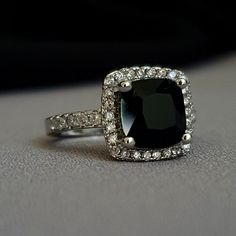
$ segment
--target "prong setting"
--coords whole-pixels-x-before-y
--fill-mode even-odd
[[[183,89],[184,88],[187,86],[187,83],[185,79],[181,78],[180,78],[176,80],[176,84],[181,88]]]
[[[123,140],[124,144],[128,147],[132,147],[135,146],[135,141],[133,137],[125,137]]]
[[[125,82],[121,82],[118,86],[118,91],[123,92],[127,92],[131,90],[132,88],[132,82],[128,81],[123,81]]]
[[[192,138],[192,136],[190,134],[186,133],[185,133],[182,138],[182,142],[185,144],[189,144]]]

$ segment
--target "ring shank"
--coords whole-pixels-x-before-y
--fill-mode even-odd
[[[47,135],[51,136],[62,137],[75,137],[75,136],[79,137],[98,136],[103,135],[103,131],[101,119],[101,111],[99,110],[88,110],[84,111],[80,111],[71,113],[66,113],[49,117],[50,118],[46,118],[45,123]]]
[[[70,130],[58,132],[56,132],[46,133],[50,136],[61,137],[81,137],[98,136],[102,136],[104,135],[103,130],[102,128],[87,128],[89,129],[84,129]]]

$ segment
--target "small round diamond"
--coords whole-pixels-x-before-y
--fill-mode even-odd
[[[174,157],[178,156],[176,155],[178,154],[176,149],[172,149],[172,156]]]
[[[175,71],[172,71],[168,73],[167,77],[172,80],[174,80],[176,78],[177,74]]]
[[[69,126],[79,126],[81,121],[79,114],[72,114],[67,117],[67,122]]]
[[[122,73],[118,71],[115,71],[107,75],[107,77],[105,79],[104,84],[107,85],[112,85],[116,83],[114,82],[119,82],[123,80],[123,75]]]
[[[90,126],[90,117],[82,113],[81,113],[80,117],[81,116],[80,120],[81,118],[81,125],[88,125],[89,124]]]
[[[120,148],[115,148],[111,151],[111,155],[115,157],[119,155],[120,153]]]
[[[189,91],[189,87],[188,86],[186,87],[183,89],[182,88],[182,93],[185,94],[187,94]]]
[[[144,159],[148,160],[149,159],[153,156],[152,155],[149,151],[146,151],[146,153],[145,151],[143,155]]]
[[[52,120],[52,124],[55,129],[63,129],[66,125],[66,120],[63,118],[59,116],[57,117],[56,117]]]
[[[186,119],[186,125],[189,129],[190,128],[192,127],[192,120],[190,119]]]
[[[121,71],[126,79],[130,80],[130,79],[134,78],[135,74],[135,71],[131,69],[127,68],[123,68],[122,70],[121,68]]]
[[[117,140],[117,136],[115,135],[111,135],[108,139],[109,143],[111,144],[115,144]]]
[[[186,108],[185,111],[186,115],[189,116],[190,116],[191,112],[191,109],[190,108]]]
[[[110,108],[114,106],[114,101],[110,99],[105,101],[105,106],[108,108]]]
[[[139,159],[141,156],[140,152],[136,151],[132,154],[132,157],[135,159]]]
[[[98,114],[94,114],[94,125],[97,125],[101,123],[101,114],[97,113]]]
[[[110,120],[114,119],[114,113],[112,112],[107,112],[105,116],[105,119],[109,121],[112,121]]]
[[[187,106],[188,105],[190,101],[189,98],[185,97],[187,98],[184,98],[184,105]]]
[[[160,69],[158,73],[158,77],[160,78],[164,78],[166,75],[166,70],[164,69]]]
[[[177,155],[181,155],[182,153],[182,151],[180,147],[177,151]]]
[[[87,118],[86,122],[88,125],[92,125],[94,122],[94,114],[93,113],[89,113],[88,115],[87,113]]]
[[[190,144],[186,144],[182,146],[183,151],[185,152],[189,152],[190,150],[191,145]]]
[[[113,93],[112,89],[106,89],[105,91],[105,95],[108,97],[113,95]]]
[[[113,75],[114,80],[118,82],[118,83],[122,81],[124,78],[123,74],[122,73],[118,71],[119,72],[115,72]]]
[[[122,152],[121,150],[120,158],[125,159],[123,158],[128,158],[130,154],[127,150],[123,150]]]
[[[194,129],[190,128],[188,129],[184,132],[191,134],[194,132]]]
[[[192,113],[190,116],[191,121],[194,122],[195,122],[196,118],[195,113]]]
[[[164,159],[169,158],[170,158],[171,154],[171,150],[167,150],[163,152],[163,157]]]
[[[152,156],[153,159],[159,159],[161,157],[161,153],[158,151],[157,151],[153,153]]]
[[[107,131],[110,132],[114,132],[116,128],[115,124],[111,123],[112,124],[108,124],[107,127]]]
[[[137,77],[140,79],[145,77],[145,68],[142,67],[138,69],[136,73]]]
[[[147,73],[147,76],[151,78],[155,77],[156,73],[157,73],[156,69],[152,67]]]
[[[110,77],[106,77],[108,78],[105,78],[104,83],[106,85],[110,85],[114,84],[115,81],[114,78]]]
[[[190,100],[192,97],[191,93],[187,93],[189,94],[185,94],[186,98],[188,98]]]

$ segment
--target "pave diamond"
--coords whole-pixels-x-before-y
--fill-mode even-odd
[[[113,156],[116,156],[120,154],[120,148],[114,148],[111,152],[112,157]]]
[[[66,120],[63,118],[59,116],[57,118],[56,116],[53,120],[52,118],[52,125],[54,128],[55,129],[59,129],[57,130],[63,129],[66,125]]]
[[[184,105],[187,106],[188,105],[190,101],[189,98],[185,97],[187,98],[184,98]]]
[[[158,151],[157,151],[153,153],[152,156],[154,159],[159,159],[161,157],[161,153]]]
[[[130,79],[134,78],[135,74],[135,71],[131,69],[127,68],[123,68],[122,70],[121,68],[121,71],[126,79],[130,80]]]
[[[81,119],[80,114],[72,114],[67,117],[67,122],[69,126],[79,126],[81,122]]]
[[[123,159],[128,158],[130,154],[129,151],[125,150],[123,150],[120,155],[121,158]]]
[[[108,108],[110,108],[114,106],[114,101],[112,100],[108,100],[105,102],[105,106]]]
[[[111,144],[115,144],[117,139],[117,136],[115,135],[111,135],[109,138],[110,145]]]
[[[149,151],[145,151],[147,152],[143,152],[145,153],[143,155],[144,159],[149,159],[153,156],[152,155]]]
[[[191,128],[192,126],[192,120],[190,119],[186,119],[186,124],[187,128]]]
[[[190,149],[191,145],[190,144],[186,144],[182,146],[183,150],[187,152],[191,150]]]
[[[87,115],[87,123],[91,125],[95,122],[95,117],[93,113],[91,113]]]
[[[104,82],[105,85],[110,85],[114,84],[115,81],[114,78],[110,77],[107,77]]]
[[[81,124],[84,125],[89,124],[90,125],[91,124],[91,120],[90,116],[86,115],[83,113],[80,114],[81,118]]]
[[[187,94],[189,91],[189,87],[188,86],[182,90],[183,95],[184,94]]]
[[[107,112],[106,115],[106,120],[111,121],[114,117],[114,113],[111,112]]]
[[[122,73],[118,71],[115,71],[113,72],[108,75],[107,76],[104,82],[105,85],[111,85],[115,83],[115,82],[119,82],[118,83],[123,80],[123,75]]]
[[[94,120],[93,122],[95,126],[96,125],[97,125],[101,123],[101,114],[97,113],[94,113],[94,118],[93,116]]]
[[[173,157],[176,157],[178,154],[178,150],[176,149],[172,149],[172,151],[171,152]]]
[[[163,68],[164,69],[159,70],[158,75],[159,78],[164,78],[166,75],[167,71]]]
[[[186,129],[186,124],[185,109],[181,90],[174,81],[163,79],[151,79],[147,80],[134,81],[132,84],[132,90],[121,94],[121,119],[123,131],[126,136],[134,138],[136,147],[143,148],[162,148],[170,146],[180,142]]]
[[[165,159],[170,157],[171,155],[171,150],[167,150],[163,152],[163,158]]]
[[[135,151],[132,156],[133,156],[134,159],[139,159],[141,156],[140,152],[136,151]]]
[[[115,124],[111,123],[112,124],[107,125],[107,131],[110,132],[114,132],[116,128]]]
[[[189,116],[191,115],[191,109],[190,108],[186,108],[185,111],[186,115]]]
[[[170,71],[172,72],[169,72],[167,77],[170,79],[172,79],[172,80],[176,78],[177,74],[175,71]]]
[[[158,69],[161,69],[157,67],[153,67],[149,70],[148,71],[147,73],[148,77],[153,77],[154,78],[156,76]]]
[[[138,78],[144,78],[145,74],[145,68],[141,67],[140,69],[139,67],[139,71],[138,69],[136,73]]]
[[[113,93],[112,89],[106,89],[105,92],[106,96],[108,96],[108,97],[113,95]]]

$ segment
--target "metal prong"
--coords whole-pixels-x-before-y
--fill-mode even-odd
[[[132,88],[132,83],[129,81],[123,81],[125,82],[121,82],[118,86],[118,90],[121,92],[127,92],[131,90]]]
[[[134,138],[130,137],[125,137],[123,141],[125,145],[129,147],[133,147],[135,144],[135,142]]]
[[[186,144],[190,143],[192,136],[189,134],[187,133],[183,135],[182,138],[183,143]]]
[[[177,85],[181,88],[185,88],[187,84],[186,80],[184,79],[180,79],[182,78],[176,80]]]

